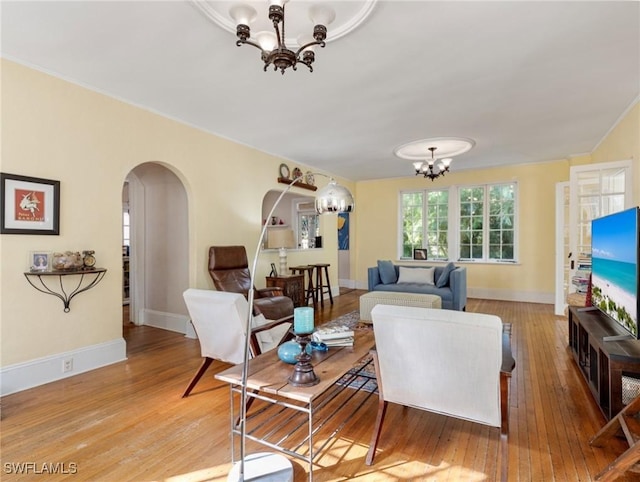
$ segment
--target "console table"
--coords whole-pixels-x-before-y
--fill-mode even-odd
[[[24,272],[24,276],[32,287],[43,293],[55,296],[63,302],[65,314],[70,311],[70,301],[77,295],[90,289],[99,283],[105,275],[107,270],[104,268],[92,268],[73,271],[61,271],[57,270],[45,272]],[[65,287],[64,279],[70,276],[80,277],[72,281],[72,288],[68,293]],[[49,286],[45,280],[53,279],[53,286]]]
[[[604,337],[624,335],[628,333],[597,309],[588,310],[575,306],[570,306],[568,317],[569,345],[574,358],[597,404],[608,421],[617,415],[624,406],[640,394],[640,341],[633,339],[610,341],[603,341]]]
[[[306,306],[305,297],[304,274],[299,275],[279,276],[266,276],[266,287],[271,288],[275,287],[283,290],[284,295],[292,299],[295,307]]]
[[[288,379],[293,370],[293,366],[280,361],[274,349],[249,360],[247,385],[248,409],[246,419],[246,438],[255,441],[292,457],[304,460],[309,463],[309,480],[313,481],[313,462],[317,456],[375,392],[366,390],[364,382],[356,387],[346,388],[360,375],[371,384],[376,380],[365,375],[365,365],[360,365],[355,373],[348,371],[369,352],[375,343],[373,330],[357,330],[355,334],[354,347],[332,347],[326,352],[313,351],[311,362],[320,379],[319,384],[309,387],[296,387],[289,384]],[[241,436],[241,428],[236,424],[240,411],[239,400],[242,387],[242,373],[243,365],[239,364],[215,375],[215,378],[230,384],[231,392],[232,462],[236,462],[234,436]],[[327,438],[318,448],[313,444],[314,436],[327,433]],[[343,385],[337,383],[347,372],[351,373]],[[354,395],[363,390],[362,398]]]

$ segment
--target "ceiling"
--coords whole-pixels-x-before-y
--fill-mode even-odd
[[[283,74],[270,70],[265,73],[256,48],[235,45],[235,36],[214,23],[189,1],[73,1],[11,2],[1,1],[1,50],[2,56],[204,130],[278,156],[355,180],[413,176],[412,162],[394,157],[395,148],[414,140],[446,136],[467,137],[476,142],[473,149],[453,159],[452,170],[548,161],[591,152],[640,95],[640,3],[612,1],[527,2],[521,1],[474,2],[378,1],[366,20],[353,31],[317,50],[313,74],[303,66]]]

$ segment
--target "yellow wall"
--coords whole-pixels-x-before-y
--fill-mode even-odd
[[[516,181],[518,185],[520,263],[516,265],[505,265],[466,263],[468,270],[468,286],[474,295],[503,299],[516,299],[536,301],[548,300],[554,289],[555,183],[569,179],[569,161],[561,161],[478,170],[454,171],[445,177],[432,182],[418,176],[397,179],[361,182],[357,184],[356,197],[359,206],[367,206],[357,211],[357,237],[359,241],[357,253],[357,275],[359,284],[366,285],[367,267],[375,266],[378,259],[391,259],[397,261],[398,243],[399,190],[405,190],[473,184]]]
[[[1,366],[5,366],[103,343],[122,337],[122,213],[122,187],[126,176],[135,166],[149,161],[161,163],[176,173],[185,185],[189,207],[189,260],[166,260],[189,263],[190,286],[213,288],[207,272],[208,245],[217,244],[245,244],[251,256],[260,231],[262,198],[267,191],[287,187],[276,182],[279,164],[284,160],[229,141],[8,61],[1,60],[2,128],[1,172],[61,181],[60,236],[2,235],[0,239],[1,268],[0,281]],[[97,287],[72,299],[71,312],[64,314],[61,300],[35,291],[24,278],[29,250],[61,251],[95,249],[98,266],[108,268],[107,275]],[[337,279],[337,238],[324,234],[325,249],[313,251],[313,261],[331,263],[331,279]],[[270,262],[277,262],[277,253],[266,253],[261,259],[258,280],[264,281]],[[335,216],[323,216],[324,233],[336,233]],[[308,263],[310,253],[293,253],[289,257],[289,263]],[[319,187],[326,183],[326,178],[316,177]],[[285,160],[291,167],[304,167]]]
[[[592,158],[594,163],[615,161],[633,159],[633,181],[634,205],[640,205],[640,102],[637,102],[611,131],[607,137],[599,144],[592,154]]]

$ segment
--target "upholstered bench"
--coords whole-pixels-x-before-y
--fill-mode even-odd
[[[440,296],[428,294],[380,291],[371,291],[361,296],[359,300],[360,308],[360,317],[361,321],[371,321],[371,311],[376,305],[380,304],[398,306],[406,306],[428,308],[435,308],[440,309],[442,304]]]

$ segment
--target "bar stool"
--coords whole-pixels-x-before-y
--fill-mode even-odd
[[[309,305],[308,304],[310,299],[312,301],[315,309],[317,301],[315,289],[313,281],[313,276],[315,267],[311,265],[301,265],[299,266],[291,267],[289,268],[292,274],[299,274],[306,275],[308,280],[305,291],[305,304]]]
[[[315,288],[316,292],[316,298],[322,307],[324,307],[324,294],[328,292],[331,305],[333,305],[333,301],[328,271],[330,264],[323,263],[319,264],[314,264],[316,271],[316,284]],[[326,280],[326,285],[324,284],[323,275],[323,268],[324,270],[324,277]]]

